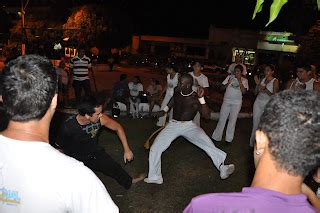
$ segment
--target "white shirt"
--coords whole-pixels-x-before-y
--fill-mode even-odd
[[[174,77],[171,80],[170,75],[169,73],[167,76],[167,87],[166,92],[173,96],[174,92],[174,88],[178,85],[179,74],[177,72]]]
[[[221,83],[224,85],[226,85],[230,79],[232,80],[231,84],[227,86],[226,91],[224,95],[224,101],[227,101],[231,103],[242,103],[242,94],[239,83],[235,76],[234,75],[230,75]],[[243,85],[247,90],[249,89],[248,80],[245,78],[241,77],[241,81]]]
[[[140,94],[138,93],[143,91],[143,85],[141,83],[135,84],[133,82],[129,82],[128,86],[130,91],[130,95],[134,97],[136,97]]]
[[[206,77],[202,72],[200,76],[195,76],[193,72],[189,72],[189,73],[193,78],[194,80],[193,85],[192,87],[194,91],[198,91],[197,90],[199,86],[205,88],[209,87],[209,82],[207,77]]]
[[[291,89],[294,83],[295,87],[298,87],[299,89],[299,85],[301,85],[305,84],[305,90],[313,90],[315,80],[316,79],[312,78],[308,81],[304,83],[302,83],[297,77],[296,80],[291,83],[290,88]]]
[[[277,78],[274,78],[266,84],[266,82],[265,84],[266,78],[263,78],[260,84],[260,85],[265,86],[266,86],[267,90],[268,89],[272,94],[274,90],[273,91],[274,87],[273,89],[273,84],[276,79]],[[256,100],[261,100],[266,102],[270,100],[271,96],[270,96],[264,92],[259,92],[259,93]]]
[[[114,203],[103,184],[94,173],[80,162],[59,152],[47,143],[14,140],[0,135],[0,212],[7,213],[63,213],[67,212],[86,213],[90,212],[99,213],[111,212],[114,213],[119,212],[118,208]]]
[[[229,67],[227,72],[230,74],[232,74],[236,65],[241,65],[243,68],[242,75],[246,75],[247,74],[247,70],[245,65],[241,63],[236,64],[238,63],[232,63]]]

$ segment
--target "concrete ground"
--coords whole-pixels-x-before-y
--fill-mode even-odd
[[[236,169],[233,175],[229,178],[225,180],[220,179],[218,170],[214,166],[210,159],[205,152],[196,147],[183,138],[176,139],[169,148],[162,156],[162,169],[164,181],[162,185],[147,184],[142,181],[132,186],[129,190],[125,190],[112,179],[100,173],[95,173],[103,182],[120,211],[125,213],[138,212],[163,212],[167,213],[174,212],[181,212],[191,200],[195,196],[207,193],[218,192],[228,192],[241,191],[242,187],[249,186],[253,175],[254,169],[252,157],[252,151],[248,144],[251,131],[252,123],[251,118],[238,119],[235,135],[235,139],[231,145],[226,145],[224,141],[217,143],[216,146],[227,152],[226,164],[231,163],[235,164]],[[126,165],[123,162],[123,152],[121,144],[114,132],[107,130],[102,130],[99,136],[99,142],[112,157],[123,166],[128,173],[133,176],[143,173],[147,173],[148,169],[148,153],[143,146],[145,141],[158,127],[154,126],[156,121],[152,118],[144,119],[133,119],[121,117],[116,120],[123,125],[130,145],[135,157],[134,161]],[[155,77],[160,80],[164,85],[165,73],[156,72],[143,68],[128,67],[123,67],[111,72],[96,72],[94,73],[99,95],[103,97],[107,95],[111,88],[114,82],[118,80],[121,73],[127,73],[129,76],[129,80],[135,75],[140,75],[143,82],[149,82],[150,77]],[[50,132],[50,139],[53,143],[62,121],[67,118],[71,114],[65,114],[58,111],[55,116],[52,122]],[[202,120],[202,127],[210,137],[218,121],[211,120]],[[211,106],[219,110],[219,101],[214,100]],[[73,97],[73,91],[70,89],[70,96]],[[4,116],[0,115],[0,120],[2,120]]]
[[[164,181],[163,185],[148,184],[141,182],[134,185],[128,190],[126,190],[111,178],[100,173],[96,173],[106,187],[115,203],[119,207],[121,212],[127,213],[136,212],[181,212],[191,200],[195,196],[207,193],[220,192],[232,192],[241,191],[242,187],[249,186],[253,175],[254,169],[252,157],[252,151],[248,144],[251,130],[251,119],[239,119],[237,125],[234,142],[228,146],[223,140],[215,145],[227,153],[226,164],[232,163],[235,164],[236,169],[233,175],[229,178],[225,180],[220,179],[218,170],[214,166],[211,160],[205,152],[193,145],[183,138],[176,139],[169,148],[162,154],[162,170]],[[146,119],[133,119],[121,117],[116,120],[123,125],[130,145],[135,157],[133,162],[126,165],[123,162],[123,152],[121,144],[114,132],[107,130],[102,130],[99,136],[99,142],[112,157],[123,166],[128,173],[133,176],[143,173],[147,173],[148,169],[148,156],[149,152],[143,148],[144,143],[147,139],[158,127],[154,126],[156,121],[152,118]],[[52,123],[51,133],[51,137],[55,137],[57,129],[59,128],[61,122],[69,115],[57,113]],[[212,120],[202,120],[202,126],[208,135],[211,136],[217,122]]]
[[[226,163],[234,163],[236,167],[235,173],[231,177],[226,180],[221,180],[219,176],[219,172],[214,166],[212,162],[205,152],[196,147],[183,138],[178,138],[162,156],[162,167],[164,182],[162,185],[147,184],[142,181],[132,186],[130,190],[126,190],[112,179],[100,173],[96,173],[105,185],[115,203],[119,206],[121,212],[127,213],[134,212],[181,212],[191,200],[195,196],[207,193],[218,192],[226,192],[241,191],[242,187],[250,185],[254,170],[252,155],[252,149],[248,146],[252,123],[251,118],[243,118],[238,120],[235,136],[233,144],[228,145],[223,141],[215,145],[228,153]],[[148,156],[149,152],[143,148],[144,143],[153,132],[158,128],[153,118],[136,119],[121,117],[116,120],[122,124],[126,132],[127,137],[135,157],[134,161],[126,165],[123,162],[123,152],[121,144],[114,132],[107,130],[103,130],[99,137],[99,142],[112,157],[123,166],[128,173],[133,176],[148,172]],[[113,84],[118,80],[121,73],[127,73],[130,81],[134,75],[139,75],[144,85],[147,86],[151,77],[157,78],[164,86],[165,82],[165,72],[153,71],[146,68],[132,67],[117,67],[115,71],[111,72],[105,71],[94,73],[99,96],[103,98],[108,96]],[[223,92],[215,89],[210,89],[210,105],[214,112],[219,112],[223,96]],[[210,137],[217,123],[215,120],[202,120],[202,127]],[[61,121],[68,115],[57,113],[52,125],[51,134],[53,136]],[[251,110],[251,101],[246,101],[245,105],[241,112],[247,112]],[[216,77],[208,74],[209,79],[216,79]],[[74,92],[70,89],[72,98]],[[91,81],[93,89],[94,87],[93,81]]]

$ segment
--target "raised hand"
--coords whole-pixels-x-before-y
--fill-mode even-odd
[[[258,76],[256,75],[254,76],[254,80],[257,86],[258,85],[260,84],[260,80]]]
[[[266,89],[266,85],[261,85],[260,83],[259,87],[259,91],[264,91]]]

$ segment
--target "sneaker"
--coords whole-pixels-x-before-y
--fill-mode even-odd
[[[163,183],[163,179],[162,178],[157,180],[151,180],[147,178],[146,179],[145,177],[144,182],[148,183],[157,184],[162,184]]]
[[[226,179],[234,172],[235,168],[234,164],[230,164],[228,165],[221,165],[220,168],[220,178],[222,179]]]

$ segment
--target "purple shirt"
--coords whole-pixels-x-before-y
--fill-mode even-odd
[[[307,200],[307,198],[304,194],[289,195],[274,191],[256,187],[249,187],[247,188],[243,188],[242,192],[236,193],[215,193],[197,196],[198,197],[193,198],[189,205],[185,208],[184,213],[222,213],[235,213],[233,212],[242,213],[269,213],[273,212],[296,213],[313,213],[317,211],[312,207]]]

